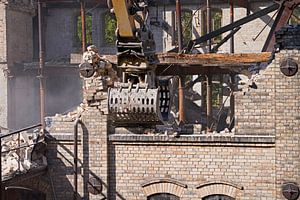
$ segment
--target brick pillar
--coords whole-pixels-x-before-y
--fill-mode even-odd
[[[276,55],[275,62],[276,67],[275,80],[276,98],[275,105],[276,143],[276,183],[277,199],[285,199],[282,195],[281,187],[284,182],[295,182],[300,185],[300,119],[300,73],[298,72],[295,76],[287,77],[280,72],[280,64],[282,59],[289,57],[297,61],[300,67],[300,50],[283,50]]]
[[[7,109],[8,105],[7,97],[8,93],[7,88],[8,81],[6,76],[7,68],[7,64],[5,64],[7,61],[7,55],[6,28],[6,6],[2,3],[0,3],[0,36],[1,34],[0,43],[0,126],[7,127]]]

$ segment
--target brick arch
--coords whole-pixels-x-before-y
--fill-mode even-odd
[[[196,186],[196,189],[198,189],[198,193],[201,199],[208,196],[212,195],[217,194],[225,195],[233,198],[237,198],[238,194],[242,189],[243,191],[243,187],[236,184],[224,181],[210,181],[212,182],[207,182]]]
[[[184,191],[187,187],[187,185],[180,182],[176,180],[167,178],[164,178],[160,179],[156,179],[150,180],[145,182],[141,185],[146,196],[148,196],[159,193],[167,193],[175,195],[179,197],[181,197]]]

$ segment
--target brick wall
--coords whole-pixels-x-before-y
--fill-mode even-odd
[[[216,194],[220,194],[219,187],[225,182],[239,185],[233,194],[224,193],[237,199],[274,199],[275,193],[275,188],[274,184],[275,178],[275,150],[272,144],[268,145],[259,142],[252,144],[240,142],[239,144],[227,142],[225,138],[220,138],[219,142],[215,141],[207,142],[200,142],[196,140],[196,136],[187,142],[183,139],[175,139],[172,141],[158,137],[144,136],[139,142],[135,139],[128,141],[124,141],[124,135],[122,140],[111,135],[110,156],[110,185],[112,189],[111,199],[134,199],[145,200],[147,196],[155,193],[159,193],[159,188],[155,187],[150,191],[143,192],[143,183],[151,180],[155,180],[159,183],[164,183],[164,181],[158,181],[165,178],[178,181],[186,185],[180,197],[184,200],[199,199],[208,195]],[[215,181],[215,187],[205,194],[199,189],[198,185],[209,183]],[[161,191],[166,192],[165,188]]]
[[[275,68],[275,79],[276,91],[275,96],[276,100],[275,105],[275,119],[276,129],[275,127],[276,135],[276,173],[277,195],[278,199],[282,198],[281,185],[286,182],[295,182],[300,184],[300,147],[299,143],[300,133],[300,116],[299,112],[300,108],[300,76],[299,71],[294,77],[285,77],[280,71],[279,66],[283,58],[289,57],[294,59],[300,67],[300,50],[283,50],[277,54],[274,62]]]
[[[294,76],[290,77],[285,76],[280,70],[280,65],[283,59],[288,58],[293,58],[299,65],[300,57],[300,51],[295,49],[293,50],[282,50],[275,55],[275,59],[273,61],[256,79],[257,89],[251,89],[243,93],[236,95],[236,122],[237,134],[242,135],[248,135],[252,134],[257,135],[272,135],[276,136],[276,166],[276,187],[277,191],[276,196],[277,199],[283,199],[281,188],[283,183],[290,182],[294,182],[299,184],[300,179],[299,174],[300,153],[299,142],[299,112],[300,107],[299,100],[300,85],[299,72]]]

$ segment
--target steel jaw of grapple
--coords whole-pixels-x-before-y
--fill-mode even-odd
[[[168,120],[170,111],[170,90],[167,81],[160,81],[159,87],[150,89],[144,84],[138,84],[133,87],[126,83],[122,83],[122,86],[115,88],[110,88],[108,96],[109,96],[108,103],[110,118],[117,127],[119,125],[122,126],[151,125],[162,124],[163,122]]]

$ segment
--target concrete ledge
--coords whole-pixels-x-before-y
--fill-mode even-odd
[[[224,145],[225,144],[230,145],[234,144],[235,145],[240,144],[259,145],[275,146],[275,136],[254,136],[232,135],[223,135],[225,136],[219,135],[184,135],[177,137],[165,135],[130,135],[114,134],[109,136],[109,141],[113,143],[157,143],[161,144],[168,143],[192,143],[206,145],[220,144]]]
[[[74,141],[74,133],[58,133],[60,134],[54,133],[56,134],[48,134],[47,136],[47,140],[50,141]],[[78,134],[78,140],[81,140],[81,134]]]

